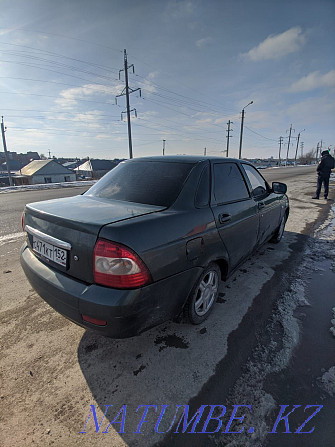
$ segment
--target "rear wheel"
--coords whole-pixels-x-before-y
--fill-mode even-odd
[[[285,228],[286,221],[286,219],[287,221],[286,214],[282,217],[280,224],[278,228],[271,239],[270,242],[275,243],[279,243],[283,236]]]
[[[217,299],[219,291],[220,270],[216,263],[211,263],[202,274],[195,285],[185,307],[185,314],[188,320],[193,324],[201,324],[210,314]]]

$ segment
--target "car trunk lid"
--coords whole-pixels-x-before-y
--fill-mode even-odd
[[[24,223],[28,236],[28,244],[37,256],[54,268],[63,271],[67,274],[87,283],[93,283],[93,251],[100,229],[105,225],[164,210],[164,207],[112,200],[108,200],[87,196],[76,196],[68,198],[57,199],[33,203],[26,205]]]

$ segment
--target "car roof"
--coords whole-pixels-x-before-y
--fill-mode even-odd
[[[244,160],[240,160],[233,158],[220,157],[210,156],[205,156],[183,155],[169,155],[167,156],[152,156],[135,158],[126,160],[126,162],[141,161],[146,161],[173,162],[192,163],[196,163],[208,160],[213,162],[218,161],[220,162],[225,161],[234,161],[232,162],[242,161],[248,163],[248,161]]]

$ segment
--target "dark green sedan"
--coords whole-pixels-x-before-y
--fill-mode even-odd
[[[280,242],[290,209],[284,184],[276,182],[270,187],[257,170],[247,161],[223,158],[182,156],[135,158],[121,163],[107,174],[83,195],[28,204],[24,210],[23,225],[28,237],[21,251],[21,264],[28,279],[39,295],[57,311],[77,324],[115,338],[130,337],[170,319],[183,317],[195,325],[203,322],[211,312],[217,300],[220,280],[224,281],[250,254],[267,241]]]

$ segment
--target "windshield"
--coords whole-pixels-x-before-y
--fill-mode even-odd
[[[130,162],[125,162],[120,164],[109,172],[84,194],[89,196],[107,199],[125,201],[153,205],[169,207],[176,199],[186,179],[194,164],[189,163],[171,162],[149,161],[134,161]]]

